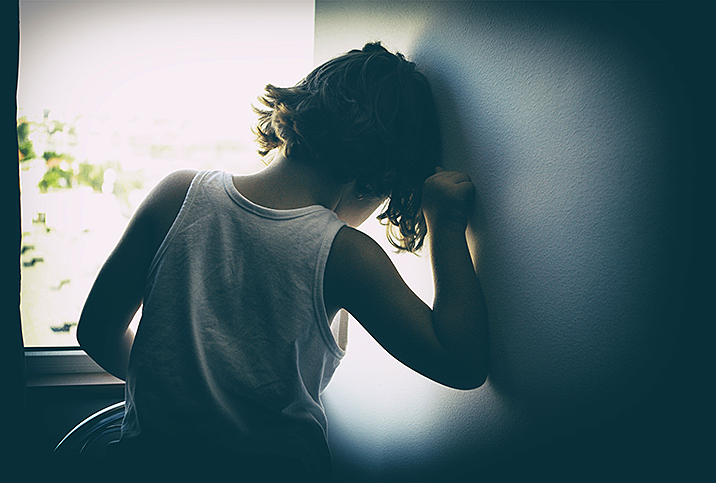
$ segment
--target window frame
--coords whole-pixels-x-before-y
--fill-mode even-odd
[[[108,373],[80,348],[68,347],[25,347],[25,374],[27,387],[66,386],[124,386],[124,381],[115,377]]]

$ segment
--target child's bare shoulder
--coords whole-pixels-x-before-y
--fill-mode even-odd
[[[156,193],[165,201],[179,198],[183,201],[193,180],[197,174],[197,170],[187,170],[174,171],[162,179],[155,189]]]
[[[197,172],[193,170],[182,170],[173,172],[162,179],[148,195],[140,210],[146,211],[143,215],[156,219],[158,217],[163,218],[173,213],[175,217],[181,207],[182,203]]]
[[[359,230],[345,225],[336,235],[330,252],[329,261],[332,261],[343,268],[350,266],[360,266],[370,262],[376,260],[376,256],[380,257],[386,254],[374,239]]]
[[[158,247],[158,243],[163,239],[179,212],[191,184],[197,172],[193,170],[181,170],[169,174],[158,183],[147,196],[135,213],[131,227],[136,226],[150,237],[150,245]]]
[[[348,297],[362,291],[360,287],[371,282],[368,280],[370,271],[381,255],[385,255],[382,249],[373,239],[360,231],[346,225],[339,230],[333,241],[324,272],[324,300],[328,314],[336,313],[340,308],[348,308],[346,302]]]
[[[325,285],[333,290],[342,299],[341,292],[351,292],[351,296],[357,295],[364,290],[370,291],[379,289],[378,285],[386,280],[387,271],[394,271],[392,263],[385,252],[375,240],[359,230],[346,226],[339,231],[334,240],[328,259],[325,271],[324,280]]]

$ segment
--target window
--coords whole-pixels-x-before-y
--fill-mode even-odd
[[[146,1],[142,2],[66,1],[40,2],[23,0],[20,5],[21,21],[20,74],[18,90],[18,134],[20,143],[22,206],[22,264],[21,309],[25,347],[76,347],[75,331],[81,308],[99,268],[119,238],[132,213],[150,189],[169,172],[184,168],[213,168],[249,173],[262,167],[250,129],[256,118],[250,107],[267,83],[294,85],[313,65],[313,1],[209,2]]]

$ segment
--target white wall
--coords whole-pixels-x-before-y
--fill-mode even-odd
[[[344,479],[404,480],[477,477],[479,469],[564,436],[596,427],[647,401],[663,381],[677,349],[674,343],[682,319],[687,245],[692,214],[691,180],[694,154],[688,114],[673,65],[645,30],[628,15],[640,8],[588,3],[426,2],[343,2],[318,0],[316,7],[315,59],[317,63],[373,40],[382,40],[388,49],[401,51],[429,77],[437,99],[444,136],[444,167],[469,171],[480,193],[470,231],[472,250],[487,299],[491,339],[491,375],[485,387],[467,393],[445,389],[414,374],[389,358],[355,325],[351,327],[350,351],[325,397],[338,475]]]

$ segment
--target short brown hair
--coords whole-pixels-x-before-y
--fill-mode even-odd
[[[355,181],[357,193],[390,198],[377,218],[388,227],[388,239],[397,249],[415,252],[421,247],[427,230],[421,208],[422,184],[439,163],[440,147],[440,133],[433,96],[427,79],[400,53],[392,54],[379,43],[368,43],[360,50],[353,50],[321,65],[293,87],[281,88],[269,84],[259,99],[267,109],[254,108],[260,118],[255,130],[260,147],[259,152],[264,156],[274,148],[282,147],[287,157],[316,165],[330,173],[337,181],[345,183]]]

